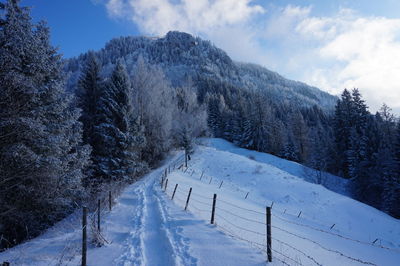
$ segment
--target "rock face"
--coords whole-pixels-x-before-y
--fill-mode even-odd
[[[183,32],[171,31],[161,38],[149,37],[136,37],[130,36],[117,38],[108,42],[105,47],[96,53],[103,68],[104,74],[108,74],[117,60],[123,60],[131,71],[139,56],[143,57],[148,63],[159,65],[164,71],[173,86],[179,86],[190,77],[195,82],[200,79],[211,79],[249,90],[262,90],[275,100],[308,107],[316,105],[327,111],[332,110],[338,98],[304,83],[285,79],[280,75],[263,67],[253,64],[235,62],[222,50],[216,47],[210,42]],[[88,54],[83,54],[76,58],[68,59],[65,68],[69,74],[68,87],[73,90],[80,72],[80,67]]]

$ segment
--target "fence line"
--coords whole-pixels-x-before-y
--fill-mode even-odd
[[[210,211],[208,210],[200,209],[194,205],[192,204],[188,206],[188,208],[192,208],[192,207],[198,211],[206,213],[210,213]]]
[[[300,250],[287,243],[276,238],[272,237],[273,240],[278,242],[279,243],[288,247],[300,253],[311,260],[312,261],[317,265],[322,266],[322,264],[321,264],[314,259],[314,258]]]
[[[325,233],[341,238],[345,240],[352,241],[356,243],[367,245],[374,247],[391,251],[398,253],[400,253],[400,249],[392,248],[381,244],[377,244],[376,241],[372,243],[365,241],[352,238],[338,233],[332,232],[319,228],[308,225],[287,220],[275,214],[272,214],[277,218],[290,223],[300,226],[307,227],[313,230]],[[280,211],[284,214],[290,215],[298,218],[300,212],[302,218],[309,221],[313,223],[319,222],[323,222],[318,220],[305,218],[304,214],[305,213],[301,211],[296,214],[292,214],[285,209],[284,211]],[[262,215],[265,213],[254,210],[244,208],[228,202],[221,199],[217,200],[219,201],[242,210],[248,211]],[[332,223],[328,225],[323,223],[318,225],[332,229],[337,223]],[[202,171],[203,177],[208,178],[208,176],[203,174],[205,172]],[[205,198],[205,197],[196,193],[198,197],[199,196]],[[218,180],[216,185],[220,184]],[[216,177],[212,179],[217,180]],[[274,203],[273,201],[271,207]],[[385,239],[377,238],[383,240]],[[239,190],[243,191],[242,189]],[[386,241],[389,242],[391,241]]]
[[[256,220],[251,219],[240,216],[229,211],[221,208],[220,207],[216,207],[217,209],[222,211],[226,213],[228,213],[233,216],[247,221],[259,224],[265,225],[265,222],[261,222]]]
[[[288,220],[281,217],[277,215],[273,214],[271,214],[275,217],[285,222],[308,228],[313,230],[316,231],[321,232],[338,237],[342,238],[343,239],[363,244],[372,246],[378,248],[390,250],[395,252],[400,253],[400,250],[395,249],[384,246],[378,244],[374,244],[372,243],[359,240],[348,237],[332,232],[327,231],[319,228],[313,227],[309,225],[299,223]]]
[[[369,262],[364,261],[360,259],[351,257],[351,256],[346,255],[343,253],[339,251],[332,249],[326,247],[316,241],[294,233],[276,226],[271,226],[275,229],[277,229],[281,231],[296,237],[313,243],[320,247],[321,248],[329,252],[335,253],[341,256],[351,260],[354,261],[364,264],[371,265],[376,265],[376,264]]]
[[[243,220],[249,222],[266,226],[265,222],[241,216],[230,211],[222,207],[219,203],[216,208],[217,212],[215,215],[217,219],[216,226],[231,236],[247,242],[255,246],[256,246],[264,252],[267,247],[267,244],[261,244],[239,236],[220,224],[218,220],[222,221],[227,224],[239,230],[257,235],[263,237],[264,240],[267,235],[238,225],[224,217],[221,212]],[[272,225],[272,228],[279,230],[288,234],[304,240],[309,241],[315,244],[326,251],[339,255],[347,259],[364,264],[371,265],[376,265],[376,264],[344,254],[340,251],[328,248],[316,241],[294,233],[279,227]],[[206,197],[193,191],[190,193],[193,195],[190,199],[190,203],[188,207],[201,212],[210,214],[212,205],[211,202],[212,198]],[[285,222],[292,223],[296,225],[306,227],[316,231],[326,233],[359,243],[366,244],[376,247],[384,248],[390,250],[397,251],[397,250],[349,238],[341,235],[308,225],[290,221],[275,214],[271,214],[275,217]],[[278,243],[291,249],[308,259],[318,266],[322,265],[315,258],[301,250],[275,237],[271,238]],[[217,202],[239,209],[256,214],[265,216],[265,213],[251,209],[245,208],[218,198]],[[281,252],[271,248],[274,253],[277,254],[287,260],[293,261],[297,264],[302,265],[298,260],[292,258]],[[181,191],[182,187],[186,189],[186,185],[180,186],[176,192],[183,196],[186,196],[185,192]],[[208,210],[202,209],[196,206],[198,203],[211,208]],[[286,265],[290,265],[288,263],[274,255],[274,257],[279,261]],[[198,199],[200,198],[210,201],[208,203]],[[202,177],[208,178],[202,171]],[[180,197],[179,197],[178,201],[186,201]]]
[[[202,204],[206,206],[213,206],[211,204],[203,202],[198,200],[193,197],[192,200],[198,203]]]
[[[266,235],[267,234],[258,232],[248,229],[242,227],[234,224],[228,220],[218,214],[215,215],[220,218],[224,221],[232,226],[237,228],[238,229],[251,233],[259,235],[265,237]]]
[[[218,200],[224,203],[233,207],[235,207],[239,209],[251,212],[265,216],[264,215],[266,214],[255,210],[244,208],[228,202],[220,199]]]
[[[253,230],[248,229],[233,223],[217,212],[215,216],[216,216],[217,220],[216,226],[228,235],[237,239],[247,242],[261,250],[262,252],[266,253],[266,244],[261,244],[261,243],[249,240],[234,233],[226,227],[217,222],[218,220],[222,221],[235,228],[244,232],[252,233],[265,239],[266,235],[265,233],[261,233]],[[210,214],[211,212],[211,208],[212,204],[201,201],[193,197],[190,201],[193,201],[188,207],[203,213]],[[238,215],[231,212],[230,211],[220,207],[216,207],[217,210],[227,213],[243,220],[248,221],[254,222],[258,224],[265,225],[265,223]],[[273,251],[285,258],[295,262],[299,265],[302,265],[298,261],[278,251],[274,250]],[[193,202],[198,204],[198,202],[210,208],[209,210],[201,209],[196,206]],[[289,264],[275,256],[276,259],[286,265],[290,265]],[[183,204],[184,199],[180,197],[174,197],[177,199]],[[304,252],[298,252],[307,257]],[[185,193],[180,193],[178,194],[182,195]]]
[[[274,253],[276,253],[287,259],[292,261],[296,264],[298,265],[305,266],[302,263],[297,260],[290,257],[286,255],[281,252],[274,249],[272,249]],[[291,265],[289,264],[285,263],[287,264],[285,265]]]

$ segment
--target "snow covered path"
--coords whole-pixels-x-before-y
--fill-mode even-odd
[[[160,168],[153,171],[139,181],[125,189],[111,212],[104,214],[102,224],[102,233],[108,243],[101,247],[94,247],[89,245],[87,261],[89,265],[144,265],[148,266],[195,265],[265,265],[265,255],[245,243],[235,240],[219,231],[207,221],[195,216],[176,205],[160,188],[159,179],[164,168]],[[80,258],[81,232],[78,228],[80,223],[80,213],[78,212],[70,218],[59,223],[39,237],[4,252],[0,253],[0,261],[9,261],[13,265],[80,265]],[[170,162],[179,158],[175,156]],[[69,220],[73,220],[72,224]]]
[[[158,197],[155,193],[153,184],[155,182],[148,182],[145,188],[144,195],[145,195],[144,200],[144,230],[145,234],[143,235],[142,244],[145,250],[144,261],[145,265],[163,265],[167,266],[171,265],[175,265],[174,251],[172,247],[171,242],[165,228],[165,219],[161,213],[161,208]]]
[[[158,169],[154,171],[129,189],[122,195],[119,201],[121,205],[135,203],[131,208],[135,209],[130,230],[129,237],[125,240],[123,245],[124,253],[117,258],[112,259],[113,244],[98,249],[94,249],[89,253],[96,265],[161,265],[165,266],[172,265],[265,265],[265,258],[262,253],[243,243],[237,241],[217,231],[215,227],[210,225],[205,220],[200,220],[174,204],[160,188],[158,183],[162,170]],[[120,219],[112,219],[115,228],[126,222],[127,217]],[[99,259],[105,253],[108,258]],[[122,208],[127,210],[127,205]],[[111,233],[110,238],[114,238]]]

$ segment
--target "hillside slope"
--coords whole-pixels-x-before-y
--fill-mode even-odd
[[[397,265],[400,260],[400,221],[376,209],[347,197],[331,191],[322,186],[305,181],[303,169],[295,164],[267,154],[236,148],[230,143],[220,139],[202,140],[207,146],[199,146],[189,164],[189,169],[175,172],[168,177],[171,184],[179,184],[180,192],[187,193],[189,187],[193,188],[194,197],[191,210],[200,217],[209,220],[209,212],[203,212],[210,208],[213,193],[217,193],[217,201],[216,218],[217,228],[239,240],[247,242],[265,251],[265,206],[272,206],[272,243],[275,262],[280,261],[290,265]],[[345,183],[330,180],[338,177],[331,176],[325,181],[338,191],[345,192]],[[184,207],[183,194],[180,199],[174,201]],[[167,193],[172,194],[172,185]]]
[[[266,92],[273,100],[308,107],[317,105],[323,109],[332,110],[336,102],[337,98],[316,88],[303,83],[286,79],[279,74],[257,65],[235,62],[222,50],[214,46],[210,42],[183,32],[168,32],[165,37],[155,38],[130,36],[117,38],[108,42],[102,50],[95,52],[104,70],[103,75],[107,75],[118,60],[123,60],[126,64],[128,69],[133,70],[133,66],[140,55],[151,64],[159,65],[174,86],[179,86],[186,82],[190,76],[195,84],[200,80],[211,79],[228,84],[232,86],[250,90],[260,90]],[[80,70],[88,54],[84,54],[76,58],[68,59],[65,70],[70,74],[68,84],[72,91],[76,85]]]
[[[101,248],[90,247],[88,254],[88,265],[265,265],[266,258],[265,251],[265,206],[272,206],[272,261],[269,265],[397,265],[400,258],[400,221],[393,218],[373,208],[327,189],[322,186],[305,181],[303,176],[296,176],[296,168],[289,162],[277,158],[271,159],[270,155],[236,148],[231,144],[221,139],[203,139],[190,160],[187,168],[182,165],[182,153],[178,154],[138,182],[127,188],[118,200],[116,207],[104,217],[102,227],[107,243]],[[70,219],[62,222],[41,236],[35,239],[0,254],[0,261],[9,261],[13,264],[32,265],[79,264],[80,237],[79,216],[73,224]],[[209,225],[213,193],[217,193],[215,220],[215,225]],[[165,192],[159,185],[165,169],[169,169],[168,184]],[[192,190],[187,211],[183,211],[190,186]],[[173,200],[171,200],[176,184],[178,184]],[[341,182],[335,182],[336,186],[342,186]]]

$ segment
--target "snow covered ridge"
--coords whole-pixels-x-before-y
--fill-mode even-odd
[[[108,243],[99,248],[89,246],[87,265],[265,265],[267,259],[265,253],[266,241],[265,208],[272,205],[272,261],[269,265],[397,265],[400,260],[400,222],[378,210],[331,191],[322,186],[305,181],[301,171],[297,176],[294,167],[285,172],[288,163],[284,160],[266,164],[269,155],[243,150],[233,150],[232,144],[220,139],[205,139],[207,146],[199,145],[188,164],[188,168],[182,166],[182,152],[165,162],[164,166],[155,170],[138,182],[128,187],[122,194],[112,212],[107,212],[101,226]],[[12,265],[80,265],[80,212],[70,217],[39,237],[0,254],[0,261],[10,261]],[[213,194],[217,194],[214,225],[210,225]],[[168,168],[166,193],[159,182]],[[192,191],[186,212],[184,209],[190,187]],[[178,184],[173,201],[171,198],[176,185]],[[249,155],[255,156],[250,160]],[[68,220],[75,220],[75,224]],[[279,163],[279,168],[274,166]]]
[[[192,77],[194,82],[199,78],[202,79],[209,78],[228,83],[233,86],[251,90],[258,90],[265,91],[273,99],[280,102],[289,101],[293,105],[305,106],[310,107],[317,105],[326,110],[333,110],[336,103],[337,97],[301,82],[286,79],[277,73],[260,66],[253,64],[235,62],[222,50],[216,47],[210,42],[183,32],[172,31],[160,38],[152,38],[140,36],[129,36],[112,39],[100,51],[94,52],[99,60],[103,70],[103,75],[107,76],[112,70],[114,64],[121,59],[126,65],[128,69],[132,69],[139,56],[151,64],[160,66],[173,86],[181,86],[187,81],[187,77]],[[70,90],[74,90],[83,63],[88,55],[87,53],[67,60],[65,70],[69,75],[68,86]]]

